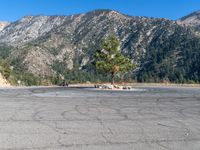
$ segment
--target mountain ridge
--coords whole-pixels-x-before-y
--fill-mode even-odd
[[[196,11],[179,19],[177,21],[178,24],[192,27],[197,28],[195,29],[200,30],[200,10]]]
[[[16,70],[22,69],[22,70],[41,77],[52,76],[59,74],[62,76],[67,76],[63,70],[76,70],[85,73],[95,72],[93,67],[91,65],[94,60],[94,56],[95,52],[99,47],[101,40],[113,34],[117,36],[121,43],[121,50],[124,55],[132,60],[137,66],[136,71],[138,75],[136,75],[139,80],[142,81],[145,75],[144,72],[150,72],[148,75],[156,78],[161,73],[157,69],[155,75],[150,75],[152,74],[151,70],[145,69],[151,64],[160,68],[169,61],[173,65],[164,69],[183,70],[185,61],[185,53],[187,47],[192,53],[192,48],[187,46],[198,41],[198,35],[194,32],[192,28],[183,26],[175,21],[162,18],[155,18],[128,16],[112,10],[96,10],[88,13],[65,16],[27,16],[15,22],[11,23],[0,32],[0,43],[4,46],[10,47],[9,55],[6,58]],[[165,70],[164,76],[158,78],[173,80],[169,73]],[[157,55],[157,60],[150,55]],[[60,66],[65,67],[59,70]],[[158,55],[161,51],[163,55]],[[185,73],[186,78],[189,73]],[[154,61],[158,61],[155,65]],[[138,77],[142,76],[142,80]]]
[[[9,22],[1,21],[0,22],[0,32],[7,26],[10,24]]]

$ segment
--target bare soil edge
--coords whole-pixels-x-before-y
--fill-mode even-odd
[[[0,75],[0,87],[10,87],[11,86],[9,82],[1,75],[1,72]]]

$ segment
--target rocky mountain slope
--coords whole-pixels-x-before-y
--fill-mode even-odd
[[[200,30],[200,11],[195,11],[197,12],[194,12],[184,17],[182,17],[182,18],[177,20],[177,23],[181,25],[190,26]]]
[[[10,24],[7,22],[0,22],[0,32],[7,26]]]
[[[65,73],[62,70],[64,68],[70,71],[75,69],[87,72],[93,71],[92,63],[95,52],[98,48],[102,39],[110,35],[114,34],[121,40],[121,50],[124,55],[130,58],[133,62],[137,64],[137,68],[135,72],[142,77],[140,80],[143,80],[143,77],[148,72],[147,67],[152,65],[152,56],[156,55],[156,58],[160,59],[156,64],[157,69],[161,67],[165,66],[166,62],[170,62],[171,69],[178,68],[179,70],[183,68],[185,59],[185,53],[186,49],[192,50],[196,50],[199,36],[195,34],[191,28],[182,26],[180,22],[159,18],[136,17],[128,16],[112,10],[96,10],[88,13],[66,16],[27,16],[19,20],[8,25],[0,31],[0,49],[8,49],[6,56],[6,58],[16,70],[22,70],[42,77],[54,75],[58,73],[62,75]],[[158,72],[151,76],[159,75],[159,72]],[[160,78],[169,78],[168,75]]]

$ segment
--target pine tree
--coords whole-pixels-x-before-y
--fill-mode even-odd
[[[114,36],[111,36],[103,40],[101,47],[101,49],[96,52],[96,69],[104,73],[107,73],[111,75],[111,83],[114,84],[114,80],[116,73],[124,73],[133,69],[134,67],[134,66],[129,59],[123,56],[120,51],[120,43],[118,39]]]

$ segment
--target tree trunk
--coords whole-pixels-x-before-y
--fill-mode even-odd
[[[111,74],[111,84],[114,85],[114,84],[115,80],[114,82],[115,73],[113,71]]]

